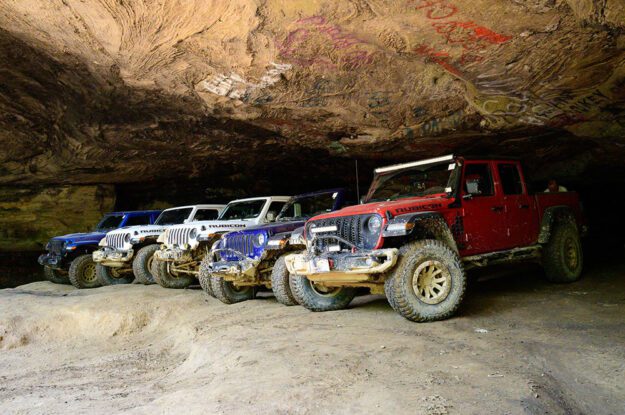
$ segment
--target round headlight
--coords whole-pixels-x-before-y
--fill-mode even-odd
[[[128,233],[127,232],[124,236],[124,242],[127,243],[130,241],[130,234]]]
[[[190,239],[195,239],[197,237],[198,233],[198,232],[197,228],[194,228],[190,231],[189,236]]]
[[[266,238],[264,233],[258,233],[253,239],[254,245],[258,248],[264,246],[265,242],[266,242]]]
[[[375,216],[370,217],[367,223],[367,228],[370,234],[378,234],[382,225],[382,220],[379,216],[375,215]]]

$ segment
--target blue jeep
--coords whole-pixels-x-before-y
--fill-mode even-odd
[[[71,283],[77,288],[92,288],[100,286],[95,273],[96,268],[92,258],[92,253],[98,249],[98,244],[105,236],[108,231],[126,226],[152,224],[161,212],[156,210],[144,211],[113,212],[105,215],[92,232],[84,233],[77,233],[54,237],[50,240],[46,246],[47,253],[40,256],[37,261],[44,266],[45,278],[54,283],[65,284]]]
[[[226,233],[213,246],[210,253],[203,260],[200,267],[198,278],[203,289],[210,295],[217,298],[226,304],[230,304],[254,298],[256,292],[259,287],[271,288],[277,300],[284,305],[294,305],[298,303],[289,288],[289,275],[285,265],[283,255],[295,251],[300,251],[306,248],[301,232],[307,219],[321,213],[340,209],[345,203],[345,189],[331,189],[294,196],[283,208],[274,223],[250,227],[243,230]]]

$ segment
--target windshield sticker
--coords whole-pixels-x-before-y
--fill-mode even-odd
[[[448,169],[449,171],[454,170],[456,165],[454,164],[456,163],[450,163],[448,167]]]

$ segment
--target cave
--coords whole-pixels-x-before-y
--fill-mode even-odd
[[[565,292],[588,292],[593,282],[615,293],[605,303],[622,312],[625,228],[620,209],[625,203],[625,8],[623,0],[405,0],[293,1],[107,0],[0,0],[0,288],[15,287],[45,279],[37,260],[51,237],[90,230],[106,212],[154,209],[201,203],[226,203],[233,199],[270,195],[291,195],[344,186],[353,205],[367,192],[375,168],[450,154],[520,159],[530,187],[541,193],[551,178],[579,194],[588,231],[582,243],[591,280],[581,288],[561,289]],[[575,371],[548,374],[550,385],[537,387],[521,405],[526,412],[616,413],[623,389],[603,385],[601,391],[609,403],[602,409],[588,396],[575,398],[555,387],[557,380]],[[505,267],[476,272],[490,298],[519,289],[528,296],[521,273],[541,274],[539,270]],[[433,394],[418,401],[425,413],[447,413],[447,405]],[[623,330],[623,322],[610,315],[600,322],[604,329]],[[249,411],[255,406],[229,403],[211,409]],[[547,290],[536,276],[529,287]],[[277,406],[262,407],[268,412],[294,409]],[[475,403],[473,412],[489,412],[488,408]],[[17,325],[0,320],[0,330]],[[480,318],[483,307],[475,305],[473,311]],[[405,407],[383,406],[396,413]],[[0,402],[7,397],[0,386]],[[384,308],[373,302],[377,313]]]

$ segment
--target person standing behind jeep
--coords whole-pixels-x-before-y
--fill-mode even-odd
[[[568,190],[566,187],[559,185],[555,179],[550,179],[548,182],[548,187],[543,191],[546,193],[553,192],[551,193],[562,192],[568,192]]]

